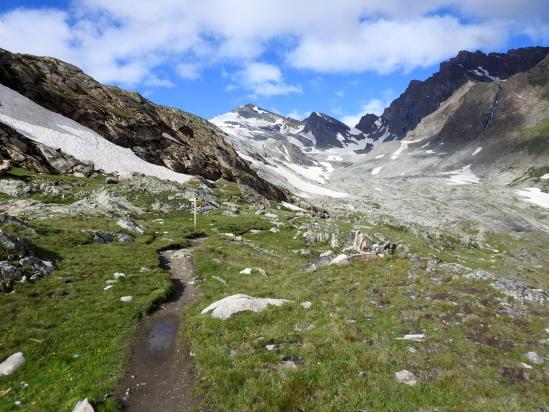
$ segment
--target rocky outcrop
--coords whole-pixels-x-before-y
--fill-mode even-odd
[[[300,134],[306,137],[310,136],[314,141],[314,147],[321,150],[333,148],[342,148],[357,141],[366,138],[361,134],[353,135],[350,128],[340,121],[331,117],[321,113],[313,112],[308,118],[304,120],[304,126]]]
[[[58,150],[33,141],[22,135],[7,125],[0,123],[0,159],[8,160],[14,165],[19,166],[40,173],[50,173],[70,174],[87,177],[91,175],[94,169],[92,163],[80,161],[73,157]]]
[[[531,47],[511,50],[506,53],[495,53],[485,54],[479,51],[474,52],[462,51],[455,57],[446,62],[441,63],[439,71],[424,81],[413,80],[403,94],[393,101],[380,117],[370,114],[363,116],[356,127],[366,133],[375,140],[385,135],[385,140],[401,139],[421,121],[424,117],[437,110],[440,104],[446,100],[457,90],[468,81],[483,82],[489,83],[498,80],[504,80],[518,73],[524,72],[536,66],[549,52],[549,47]]]
[[[18,237],[12,236],[5,233],[0,228],[0,291],[6,292],[12,290],[14,283],[19,282],[34,281],[51,273],[54,269],[53,263],[33,256],[32,251],[24,240]]]
[[[47,109],[69,118],[94,131],[117,145],[131,149],[137,156],[153,164],[165,166],[176,172],[200,176],[212,180],[223,178],[248,185],[271,199],[287,200],[285,193],[276,187],[260,178],[224,139],[217,129],[205,120],[181,110],[154,104],[137,93],[125,91],[117,87],[102,85],[74,66],[53,58],[10,53],[0,49],[0,83],[14,90]]]

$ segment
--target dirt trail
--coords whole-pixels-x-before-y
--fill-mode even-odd
[[[192,360],[186,343],[177,342],[181,314],[192,302],[195,295],[195,289],[193,284],[192,249],[163,251],[160,256],[162,266],[170,271],[176,289],[170,299],[162,304],[158,310],[143,319],[138,329],[128,369],[120,390],[119,398],[124,411],[135,412],[147,412],[156,411],[169,412],[194,411],[199,409],[199,401],[194,395],[193,388],[194,376],[191,368]],[[200,245],[204,239],[195,239],[192,244],[193,248]]]

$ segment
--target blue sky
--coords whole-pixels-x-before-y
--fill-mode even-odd
[[[405,89],[410,80],[426,78],[438,69],[438,64],[462,50],[504,51],[510,48],[549,44],[549,0],[341,0],[337,1],[299,0],[114,0],[5,0],[0,2],[0,46],[11,51],[53,56],[75,64],[100,81],[138,91],[155,102],[172,106],[209,118],[245,103],[252,102],[279,113],[301,117],[312,111],[323,112],[352,124],[365,112],[379,112]]]

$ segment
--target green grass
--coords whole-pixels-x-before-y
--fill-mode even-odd
[[[195,260],[205,281],[199,301],[186,315],[183,321],[186,338],[192,342],[201,377],[206,379],[202,394],[213,409],[226,411],[313,410],[372,410],[413,411],[424,408],[461,411],[532,410],[545,403],[547,395],[542,369],[537,368],[526,377],[520,367],[524,352],[541,349],[534,344],[541,339],[547,312],[533,316],[529,323],[502,315],[497,299],[501,297],[487,283],[454,279],[447,273],[428,273],[421,267],[413,266],[407,258],[385,258],[362,264],[326,268],[314,273],[300,272],[307,260],[293,255],[290,251],[304,246],[302,241],[293,239],[294,230],[287,230],[274,237],[268,234],[246,236],[262,247],[275,250],[283,258],[275,258],[259,254],[228,239],[211,237],[197,253]],[[242,312],[223,322],[200,314],[200,310],[217,299],[237,292],[259,297],[288,298],[294,303],[278,308],[271,308],[259,314]],[[411,370],[419,376],[420,383],[413,388],[395,382],[394,373],[403,369]],[[412,332],[425,332],[428,338],[424,343],[407,343],[394,338]],[[269,277],[239,275],[244,266],[261,267],[269,271]],[[370,232],[380,231],[387,237],[399,233],[401,237],[411,236],[398,227],[377,227]],[[466,259],[471,250],[452,245],[452,254]],[[280,365],[284,359],[293,359],[298,366],[295,370]],[[429,250],[428,244],[416,239],[415,252]],[[297,304],[303,301],[312,301],[313,307],[307,311]],[[228,288],[211,278],[216,275],[229,282]],[[266,351],[265,344],[276,344],[279,348],[272,352]],[[409,345],[417,350],[414,354],[408,350]]]
[[[243,213],[236,217],[224,216],[218,211],[200,215],[198,231],[210,236],[194,254],[197,273],[203,278],[196,301],[182,318],[181,338],[190,343],[200,378],[197,387],[207,409],[226,411],[370,410],[413,411],[437,408],[442,411],[527,411],[545,407],[549,396],[542,366],[527,371],[520,367],[525,351],[545,352],[538,343],[548,322],[547,307],[522,307],[527,315],[514,319],[505,314],[499,302],[503,297],[486,282],[469,281],[442,270],[426,272],[426,259],[413,263],[410,255],[459,263],[509,277],[519,277],[534,285],[547,288],[547,270],[534,267],[536,262],[549,267],[545,256],[549,239],[544,233],[488,235],[482,244],[463,245],[451,234],[418,236],[425,231],[380,223],[372,224],[357,212],[329,222],[344,234],[358,226],[371,235],[381,233],[387,240],[403,242],[412,249],[408,257],[385,257],[365,263],[323,268],[313,273],[302,272],[310,258],[294,254],[293,250],[306,247],[304,239],[296,236],[297,226],[312,219],[274,208],[285,226],[276,235],[268,231],[272,224],[249,208],[235,184],[219,181],[214,191],[220,200],[240,203]],[[90,230],[120,231],[113,219],[99,217],[51,219],[26,222],[35,230],[19,234],[32,242],[39,256],[55,260],[57,271],[33,284],[17,285],[14,293],[0,295],[0,360],[17,351],[23,351],[28,361],[10,377],[0,378],[0,411],[14,410],[14,401],[22,401],[19,411],[70,411],[77,401],[87,396],[97,411],[116,411],[115,393],[123,373],[138,319],[171,291],[168,275],[159,268],[157,251],[170,245],[186,245],[192,232],[192,218],[187,212],[144,213],[139,221],[147,230],[130,245],[92,243]],[[290,299],[293,303],[259,313],[240,313],[223,322],[199,313],[214,301],[235,293]],[[15,168],[12,175],[35,181],[58,179],[74,185],[70,199],[104,186],[102,177],[91,179],[36,175]],[[133,202],[147,208],[155,200],[167,201],[167,194],[128,193]],[[420,381],[414,388],[395,382],[394,373],[406,368],[417,375]],[[426,342],[407,342],[394,339],[414,331],[427,334]],[[119,270],[127,277],[105,293],[105,281]],[[238,274],[246,266],[266,269],[268,276]],[[248,244],[228,237],[223,233],[238,234],[269,253],[258,251]],[[326,243],[309,247],[316,254],[330,248]],[[120,296],[134,295],[132,304],[120,303]],[[538,260],[526,261],[521,249],[525,249]],[[313,303],[308,311],[298,305],[305,300]],[[4,231],[16,233],[14,225],[3,225]],[[297,364],[295,370],[281,363],[290,360]],[[278,345],[275,351],[266,351],[266,344]],[[224,287],[214,276],[222,277],[229,285]],[[462,230],[471,230],[464,221]]]

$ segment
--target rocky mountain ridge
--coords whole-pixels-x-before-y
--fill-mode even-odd
[[[490,53],[462,51],[455,57],[440,64],[440,70],[424,81],[412,80],[405,91],[386,108],[380,117],[370,113],[362,117],[356,127],[374,140],[383,140],[387,141],[402,139],[410,131],[414,129],[421,119],[437,110],[439,106],[468,81],[481,82],[492,82],[498,80],[504,80],[515,74],[529,70],[542,61],[549,52],[549,47],[529,47],[510,50],[506,53]]]
[[[317,150],[344,149],[353,150],[364,147],[366,143],[366,136],[360,131],[350,127],[335,118],[319,112],[312,112],[307,118],[302,121],[278,114],[259,107],[253,104],[247,104],[236,108],[230,112],[215,117],[209,120],[228,134],[238,139],[243,138],[258,140],[272,139],[277,140],[285,140],[297,146],[305,152]]]
[[[212,180],[223,178],[250,186],[269,198],[287,200],[286,194],[271,184],[264,181],[237,154],[233,148],[213,126],[199,117],[177,109],[154,104],[137,93],[128,92],[116,87],[102,85],[72,65],[53,58],[10,53],[0,49],[0,83],[17,92],[50,111],[60,114],[92,130],[118,146],[131,149],[138,157],[154,165],[162,165],[175,172],[200,176]]]

